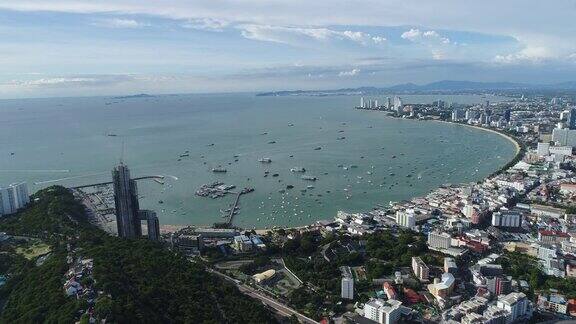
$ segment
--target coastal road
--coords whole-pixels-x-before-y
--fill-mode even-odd
[[[208,269],[208,271],[217,275],[232,283],[243,293],[255,299],[259,300],[264,304],[272,308],[279,314],[283,316],[288,317],[295,315],[300,322],[304,323],[317,324],[318,322],[277,301],[259,292],[253,288],[249,286],[245,285],[241,283],[237,280],[224,274],[219,272],[212,269]]]

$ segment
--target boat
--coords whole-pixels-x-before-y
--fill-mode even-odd
[[[319,147],[315,147],[317,148],[314,148],[314,150],[320,150],[323,148]]]
[[[318,180],[317,178],[313,176],[304,175],[300,178],[304,180],[314,181]]]
[[[262,159],[261,157],[258,161],[262,163],[270,163],[273,161],[269,158],[263,157]]]
[[[213,167],[212,172],[217,173],[226,173],[227,171],[226,169],[222,168],[214,168]]]
[[[302,173],[306,172],[306,169],[302,167],[294,167],[296,168],[291,168],[290,171],[293,172],[298,172]]]

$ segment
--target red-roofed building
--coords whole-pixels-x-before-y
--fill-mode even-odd
[[[389,299],[397,299],[397,294],[394,288],[389,282],[385,282],[383,285],[383,289]]]
[[[422,301],[423,301],[424,303],[425,299],[415,291],[411,289],[407,288],[404,288],[403,290],[404,296],[408,302],[410,304],[414,304],[418,303]]]
[[[538,233],[538,240],[544,243],[550,244],[559,243],[566,241],[569,241],[570,237],[571,236],[567,233],[566,233],[559,231],[544,230],[540,230]]]

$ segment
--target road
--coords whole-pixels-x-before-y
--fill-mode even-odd
[[[300,322],[305,323],[315,324],[319,323],[312,319],[281,303],[259,292],[253,288],[249,286],[245,285],[241,283],[237,280],[224,274],[219,272],[212,269],[208,269],[208,271],[217,275],[232,283],[243,293],[255,299],[259,300],[264,304],[272,308],[279,314],[286,317],[289,317],[293,315],[296,315]]]

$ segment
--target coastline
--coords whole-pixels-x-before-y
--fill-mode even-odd
[[[459,125],[468,127],[484,131],[493,133],[505,138],[506,139],[512,143],[515,147],[516,151],[516,155],[520,152],[521,148],[521,145],[514,138],[507,134],[506,134],[494,129],[482,127],[480,126],[454,122],[437,120],[430,120],[433,121],[455,125]]]
[[[496,134],[504,138],[513,144],[515,148],[515,153],[513,158],[502,166],[501,168],[496,170],[482,179],[482,181],[492,177],[501,170],[505,170],[512,166],[508,165],[516,159],[520,157],[519,155],[522,154],[522,148],[516,139],[509,135],[494,129],[482,127],[480,126],[454,122],[441,120],[427,119],[414,121],[430,121],[468,127],[479,130]],[[289,227],[278,227],[267,229],[255,229],[255,232],[260,235],[265,235],[277,229],[281,228],[288,231],[305,229],[314,225],[314,222],[309,224]],[[161,232],[164,233],[172,233],[187,227],[198,227],[194,225],[174,225],[166,224],[160,226]],[[437,187],[429,192],[439,189]],[[398,118],[396,117],[388,116],[391,118]],[[242,229],[246,231],[250,229]]]

